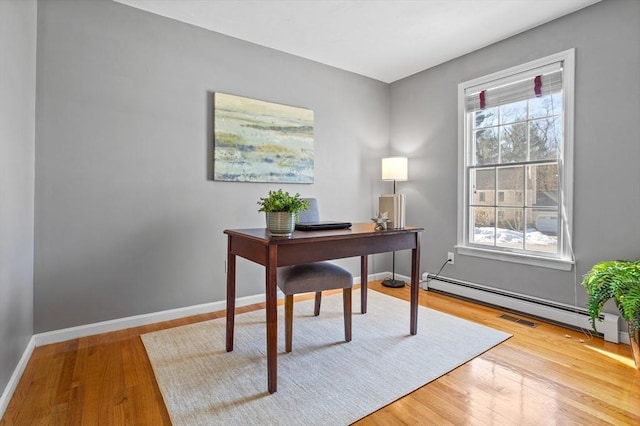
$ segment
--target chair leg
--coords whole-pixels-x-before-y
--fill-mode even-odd
[[[293,295],[285,295],[285,352],[292,352],[292,336],[293,314]]]
[[[321,302],[322,292],[316,292],[315,294],[315,298],[314,315],[317,316],[319,315],[320,311]]]
[[[350,342],[352,339],[352,288],[343,288],[343,303],[344,319],[345,337],[345,341]]]

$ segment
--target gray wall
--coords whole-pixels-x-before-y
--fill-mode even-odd
[[[585,297],[575,284],[590,265],[602,258],[637,257],[640,231],[638,96],[638,1],[607,0],[576,13],[388,86],[376,81],[140,11],[108,0],[79,1],[41,1],[38,13],[35,263],[35,332],[44,331],[224,299],[225,228],[262,226],[264,218],[256,211],[256,199],[277,186],[321,199],[322,216],[364,220],[376,211],[376,195],[389,189],[379,181],[379,159],[388,154],[389,140],[395,152],[410,155],[411,181],[399,184],[408,197],[408,222],[426,227],[422,269],[434,272],[455,243],[457,166],[457,83],[571,47],[577,47],[576,168],[574,245],[578,262],[577,272],[568,273],[459,256],[455,266],[445,269],[445,275],[569,303]],[[316,121],[316,180],[312,186],[226,183],[210,181],[211,95],[214,90],[314,109]],[[239,297],[263,292],[262,268],[241,260],[238,268]],[[387,258],[375,258],[370,270],[389,271]],[[408,274],[408,255],[398,254],[398,272]],[[358,275],[357,260],[343,263]],[[592,206],[611,205],[606,216]],[[602,81],[613,81],[613,88],[602,90]]]
[[[60,0],[39,2],[38,17],[35,249],[35,332],[40,332],[225,299],[226,228],[264,227],[264,215],[257,212],[257,199],[276,187],[319,198],[321,217],[367,222],[375,210],[374,197],[384,186],[379,177],[380,159],[388,153],[389,88],[387,84],[174,21],[107,0],[75,1]],[[209,180],[212,133],[212,94],[215,90],[315,110],[315,183],[310,185],[226,183]],[[264,269],[239,259],[238,270],[238,297],[264,293]],[[355,259],[342,262],[359,276],[359,264]],[[379,259],[388,271],[387,257]]]
[[[36,13],[36,1],[2,0],[0,4],[0,391],[5,388],[33,333],[33,263],[34,179],[35,113]]]
[[[390,131],[394,151],[410,156],[410,180],[401,186],[408,197],[407,222],[426,226],[422,256],[423,269],[435,274],[456,243],[458,115],[457,110],[457,84],[471,79],[571,48],[576,48],[574,208],[574,248],[577,266],[572,272],[566,272],[458,255],[453,266],[447,266],[441,275],[570,304],[585,305],[586,297],[580,285],[582,275],[598,260],[640,258],[640,2],[635,0],[606,0],[567,16],[392,84],[390,107],[391,114]],[[407,269],[408,261],[405,257],[401,259],[402,268]]]

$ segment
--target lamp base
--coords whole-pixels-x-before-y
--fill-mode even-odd
[[[386,287],[395,288],[401,288],[405,286],[405,282],[404,281],[387,278],[382,281],[382,285]]]

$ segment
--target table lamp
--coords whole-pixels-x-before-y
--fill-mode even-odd
[[[396,194],[396,181],[406,181],[408,178],[408,159],[405,157],[391,157],[382,159],[382,180],[387,181],[393,181],[393,194],[384,194],[379,197],[379,213],[387,213],[389,220],[389,227],[397,229],[405,227],[405,194]],[[405,283],[403,281],[395,279],[395,252],[393,252],[392,271],[392,278],[383,280],[382,284],[387,287],[397,288],[404,287]]]

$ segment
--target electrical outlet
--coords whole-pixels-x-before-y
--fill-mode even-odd
[[[448,252],[447,257],[447,263],[453,265],[454,263],[454,253],[452,252]]]

